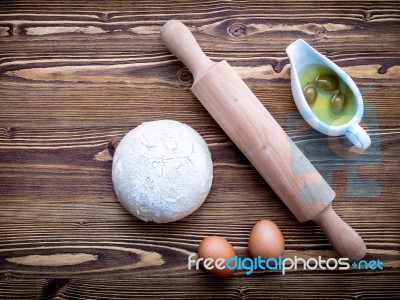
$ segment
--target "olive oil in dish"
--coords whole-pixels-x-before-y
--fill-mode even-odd
[[[299,73],[300,83],[305,97],[313,113],[323,122],[331,126],[339,126],[345,124],[351,120],[355,112],[355,107],[354,94],[344,81],[332,70],[325,66],[317,64],[306,65]]]
[[[371,144],[371,140],[366,130],[359,125],[363,116],[364,108],[364,104],[361,93],[354,81],[346,72],[333,62],[313,48],[302,39],[298,39],[289,45],[286,49],[291,66],[290,70],[292,94],[297,107],[302,116],[307,123],[316,130],[324,134],[331,136],[340,136],[345,135],[354,146],[362,150],[366,150]]]

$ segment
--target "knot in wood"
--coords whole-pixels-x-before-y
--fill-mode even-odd
[[[11,138],[11,139],[15,137],[16,133],[16,128],[12,127],[8,127],[5,129],[5,133],[6,137]]]
[[[327,49],[325,53],[327,56],[331,56],[336,55],[338,54],[336,50],[332,49]]]
[[[60,278],[62,279],[51,279],[46,282],[42,290],[42,298],[50,299],[51,298],[53,299],[59,296],[62,296],[68,287],[72,282],[72,280],[70,279],[64,279]],[[59,298],[63,298],[65,297],[61,297]]]
[[[388,70],[387,66],[383,65],[382,64],[380,68],[379,66],[378,73],[379,74],[386,74],[387,72],[387,68]]]
[[[109,142],[107,146],[108,151],[111,157],[113,157],[117,147],[118,147],[119,141],[120,140],[113,140]]]
[[[110,18],[109,14],[107,13],[102,13],[100,16],[101,21],[105,22],[109,20]]]
[[[321,26],[322,27],[318,27],[315,31],[315,33],[316,37],[322,37],[326,34],[326,30],[325,27]]]
[[[371,12],[370,11],[367,11],[363,12],[364,19],[367,21],[370,21],[371,19]]]
[[[229,35],[236,38],[242,38],[246,36],[247,34],[247,26],[244,24],[240,23],[236,23],[229,26],[227,30]]]
[[[9,31],[9,34],[12,35],[19,35],[20,31],[20,26],[18,25],[12,25],[12,26]]]
[[[239,299],[245,299],[248,293],[246,288],[244,287],[240,287],[237,292]]]
[[[277,61],[275,61],[271,63],[271,65],[275,73],[279,74],[283,69],[285,65],[286,64],[281,63],[283,62]]]
[[[183,85],[187,86],[191,86],[193,83],[193,76],[189,69],[186,67],[179,70],[178,69],[177,75],[179,82]]]

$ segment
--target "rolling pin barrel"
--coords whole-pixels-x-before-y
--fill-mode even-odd
[[[315,220],[323,229],[336,250],[343,256],[356,260],[362,258],[366,251],[364,243],[355,231],[336,215],[331,206],[335,193],[318,172],[262,104],[232,68],[226,61],[216,63],[208,59],[187,27],[177,20],[170,20],[161,28],[161,37],[167,48],[181,60],[193,72],[194,80],[192,91],[199,100],[216,121],[263,177],[300,222]],[[346,238],[341,237],[346,234]]]

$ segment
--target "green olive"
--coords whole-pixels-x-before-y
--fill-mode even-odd
[[[333,76],[329,75],[321,75],[323,76],[319,76],[316,80],[316,85],[326,91],[332,91],[336,89],[337,89],[338,83],[337,79]]]
[[[303,92],[304,96],[307,101],[308,104],[311,105],[315,102],[317,95],[317,90],[315,86],[313,85],[308,85],[304,88]]]
[[[344,95],[339,92],[333,96],[330,102],[330,106],[331,112],[334,116],[338,116],[342,114],[344,111],[346,104],[346,100]]]

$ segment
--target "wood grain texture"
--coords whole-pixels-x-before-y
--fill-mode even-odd
[[[2,0],[0,7],[0,299],[201,299],[400,299],[400,207],[399,196],[400,111],[397,104],[400,97],[400,7],[398,1],[202,1],[14,1]],[[313,222],[299,224],[283,204],[190,92],[191,74],[161,43],[158,30],[168,19],[179,19],[189,26],[207,55],[216,61],[227,59],[269,111],[331,185],[337,194],[333,206],[339,215],[363,237],[368,249],[367,259],[381,259],[385,270],[312,271],[294,270],[284,276],[277,272],[260,272],[247,276],[241,271],[228,280],[217,280],[203,271],[187,270],[187,257],[205,236],[215,234],[225,236],[243,258],[247,253],[247,239],[252,226],[263,217],[278,223],[285,237],[288,257],[336,256],[321,230]],[[181,221],[166,225],[143,223],[127,213],[117,201],[111,183],[111,159],[119,140],[130,130],[144,121],[167,118],[187,123],[201,134],[209,145],[214,164],[214,180],[211,192],[203,206],[195,213]],[[284,49],[297,38],[302,38],[346,70],[361,89],[366,107],[363,119],[372,139],[372,148],[362,154],[344,145],[342,139],[325,137],[304,124],[298,114],[290,92],[289,62]]]

